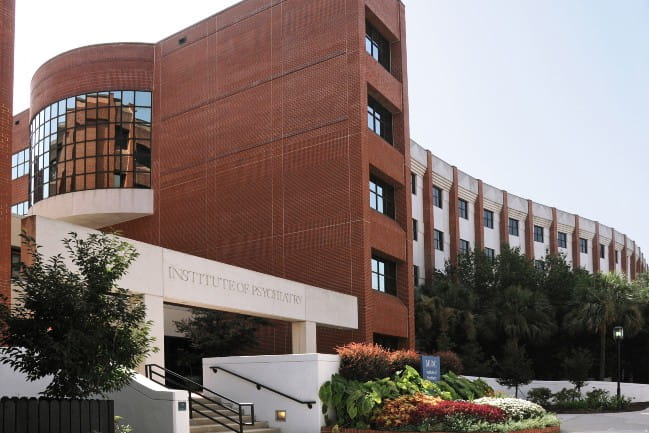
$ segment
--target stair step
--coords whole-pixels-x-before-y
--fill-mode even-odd
[[[198,417],[194,416],[194,417],[190,419],[190,425],[194,426],[195,425],[202,425],[215,424],[213,423],[215,422],[208,418],[204,417]],[[212,417],[220,421],[228,423],[229,421],[224,417],[219,416],[217,417]],[[244,422],[249,422],[251,421],[251,417],[249,416],[244,416],[243,419]]]
[[[220,424],[213,423],[208,425],[190,425],[190,433],[211,433],[233,431]],[[250,433],[269,428],[268,426],[268,422],[258,422],[251,426],[244,425],[244,431]],[[235,429],[238,429],[238,425],[233,423],[228,423],[227,425]]]

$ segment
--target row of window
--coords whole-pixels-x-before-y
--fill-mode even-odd
[[[12,155],[12,180],[16,179],[29,173],[30,153],[29,155],[30,149],[26,148],[17,152]]]
[[[29,202],[27,201],[23,201],[25,202],[18,203],[11,206],[11,214],[21,216],[27,215],[29,207]]]

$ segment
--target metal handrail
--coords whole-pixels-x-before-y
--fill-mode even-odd
[[[243,426],[251,426],[255,424],[254,403],[240,403],[215,392],[181,375],[156,364],[145,364],[145,376],[152,381],[166,387],[169,379],[175,388],[186,390],[189,394],[189,412],[190,418],[193,418],[193,411],[219,424],[236,433],[243,433]],[[192,394],[197,395],[210,403],[214,404],[232,413],[234,418],[226,413],[219,412],[193,397]],[[206,392],[228,402],[231,406],[236,406],[238,410],[233,408],[205,395],[204,392]],[[244,412],[243,407],[249,407],[251,419],[249,423],[243,420]],[[237,425],[239,429],[236,429],[218,419],[219,416],[225,418],[229,421]],[[188,383],[197,387],[202,391],[196,391],[189,388]],[[163,373],[154,370],[154,368],[161,370]],[[156,380],[157,377],[163,379],[163,381]]]
[[[263,388],[274,393],[298,403],[307,405],[310,410],[317,401],[303,401],[277,390],[265,385],[259,383],[254,380],[250,379],[239,374],[231,371],[222,367],[216,366],[211,366],[210,369],[215,373],[221,370],[229,374],[239,378],[255,385],[258,391]]]

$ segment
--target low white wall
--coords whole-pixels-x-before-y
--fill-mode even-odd
[[[170,390],[149,380],[140,374],[136,374],[128,385],[118,392],[106,394],[106,398],[114,400],[115,409],[114,414],[123,417],[123,423],[130,425],[136,433],[189,433],[189,414],[188,395],[187,391],[177,390]],[[184,402],[185,410],[179,411],[179,402]]]
[[[136,374],[128,385],[118,392],[108,393],[105,397],[97,396],[91,398],[104,398],[114,400],[115,415],[123,417],[123,423],[131,425],[135,433],[189,433],[189,411],[178,411],[178,402],[187,402],[188,396],[186,391],[169,390],[147,379],[143,375]],[[44,391],[52,379],[45,379],[29,382],[24,374],[15,371],[7,365],[0,364],[0,397],[41,397],[40,393]]]
[[[626,383],[622,381],[621,386],[621,394],[626,397],[631,399],[636,402],[649,402],[649,384]],[[550,389],[554,393],[559,391],[564,388],[571,389],[575,387],[568,381],[550,381],[536,380],[529,384],[519,387],[519,398],[525,398],[529,390],[533,388],[545,387]],[[608,391],[613,395],[617,393],[617,382],[603,381],[587,381],[587,383],[582,389],[582,394],[598,388]],[[486,382],[496,391],[501,391],[513,397],[515,393],[515,388],[509,388],[498,384],[495,378],[481,378]],[[476,378],[472,376],[465,376],[472,380]]]
[[[324,425],[324,417],[322,413],[322,405],[318,396],[319,387],[338,371],[339,361],[338,355],[314,354],[295,354],[291,355],[279,355],[209,358],[203,359],[203,382],[204,386],[238,402],[254,402],[256,420],[267,421],[271,427],[281,428],[282,433],[320,433],[320,427]],[[257,390],[255,386],[239,378],[222,371],[215,373],[209,368],[213,366],[222,367],[255,381],[303,401],[316,401],[310,410],[306,405],[300,404],[264,389]],[[275,422],[275,410],[286,410],[286,422]]]

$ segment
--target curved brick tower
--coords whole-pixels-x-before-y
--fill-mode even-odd
[[[0,294],[10,297],[11,255],[10,233],[11,179],[11,146],[13,114],[12,110],[13,94],[14,50],[15,10],[15,0],[0,0]]]

